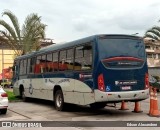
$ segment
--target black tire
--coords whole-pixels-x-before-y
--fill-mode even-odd
[[[7,108],[3,109],[0,110],[1,114],[6,114],[7,112]]]
[[[105,107],[106,105],[106,103],[94,103],[89,105],[91,106],[90,107],[93,109],[101,109]]]
[[[54,97],[54,101],[56,110],[61,111],[65,110],[64,109],[65,103],[64,104],[64,99],[63,95],[62,90],[57,90]]]
[[[8,85],[6,84],[5,83],[4,88],[8,88]]]

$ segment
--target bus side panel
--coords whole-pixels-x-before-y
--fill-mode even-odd
[[[13,85],[13,92],[15,96],[20,96],[19,87],[18,81],[16,81]]]
[[[75,104],[84,105],[90,104],[95,102],[95,99],[94,94],[91,88],[85,83],[79,80],[76,80],[75,78],[75,86],[74,90]]]
[[[58,78],[56,79],[54,78],[51,80],[55,81],[55,84],[61,87],[63,94],[64,98],[64,102],[69,103],[74,103],[75,102],[74,93],[73,95],[74,87],[74,79],[68,78]]]

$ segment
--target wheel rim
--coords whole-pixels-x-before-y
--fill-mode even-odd
[[[60,108],[62,104],[62,97],[59,93],[56,98],[56,103],[57,107],[59,107]]]

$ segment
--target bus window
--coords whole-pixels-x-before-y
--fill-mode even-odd
[[[37,56],[36,61],[35,69],[35,73],[41,73],[41,69],[40,64],[41,60],[41,56]]]
[[[34,73],[35,60],[35,58],[33,56],[30,61],[30,73]]]
[[[21,76],[23,73],[24,67],[23,69],[24,65],[24,63],[22,59],[20,62],[20,72],[19,72]]]
[[[28,73],[26,72],[27,66],[27,59],[24,60],[24,66],[23,64],[24,69],[23,70],[23,74],[24,74]]]
[[[30,59],[28,59],[27,64],[27,74],[31,73],[30,72]]]
[[[88,70],[92,69],[92,46],[89,44],[85,44],[87,45],[80,46],[76,48],[75,55],[75,59],[74,70]]]
[[[27,65],[26,67],[27,64],[27,60],[25,59],[26,60],[21,60],[20,63],[20,75],[22,75],[26,74],[26,69]]]
[[[53,71],[58,71],[58,52],[54,52],[53,55],[53,61],[52,65]]]
[[[67,69],[69,70],[73,70],[73,64],[74,54],[74,50],[72,49],[68,49],[67,51],[67,55],[66,62],[65,62],[67,65]]]
[[[42,55],[42,58],[40,64],[41,69],[41,73],[45,73],[46,71],[46,55]]]
[[[46,67],[46,72],[52,72],[53,70],[53,66],[52,57],[52,53],[48,54],[47,54]]]
[[[66,57],[66,50],[64,51],[60,51],[59,65],[59,71],[62,71],[67,70]]]

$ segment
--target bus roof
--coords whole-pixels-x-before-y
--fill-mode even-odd
[[[98,34],[100,35],[95,35],[80,39],[73,41],[60,44],[55,44],[48,46],[45,48],[43,48],[38,51],[29,53],[30,54],[23,55],[16,58],[15,60],[21,59],[34,56],[42,54],[49,52],[54,52],[52,51],[60,50],[64,48],[68,48],[74,46],[76,46],[80,44],[89,42],[97,39],[98,38],[129,38],[134,39],[138,39],[142,38],[138,36],[119,34]]]

